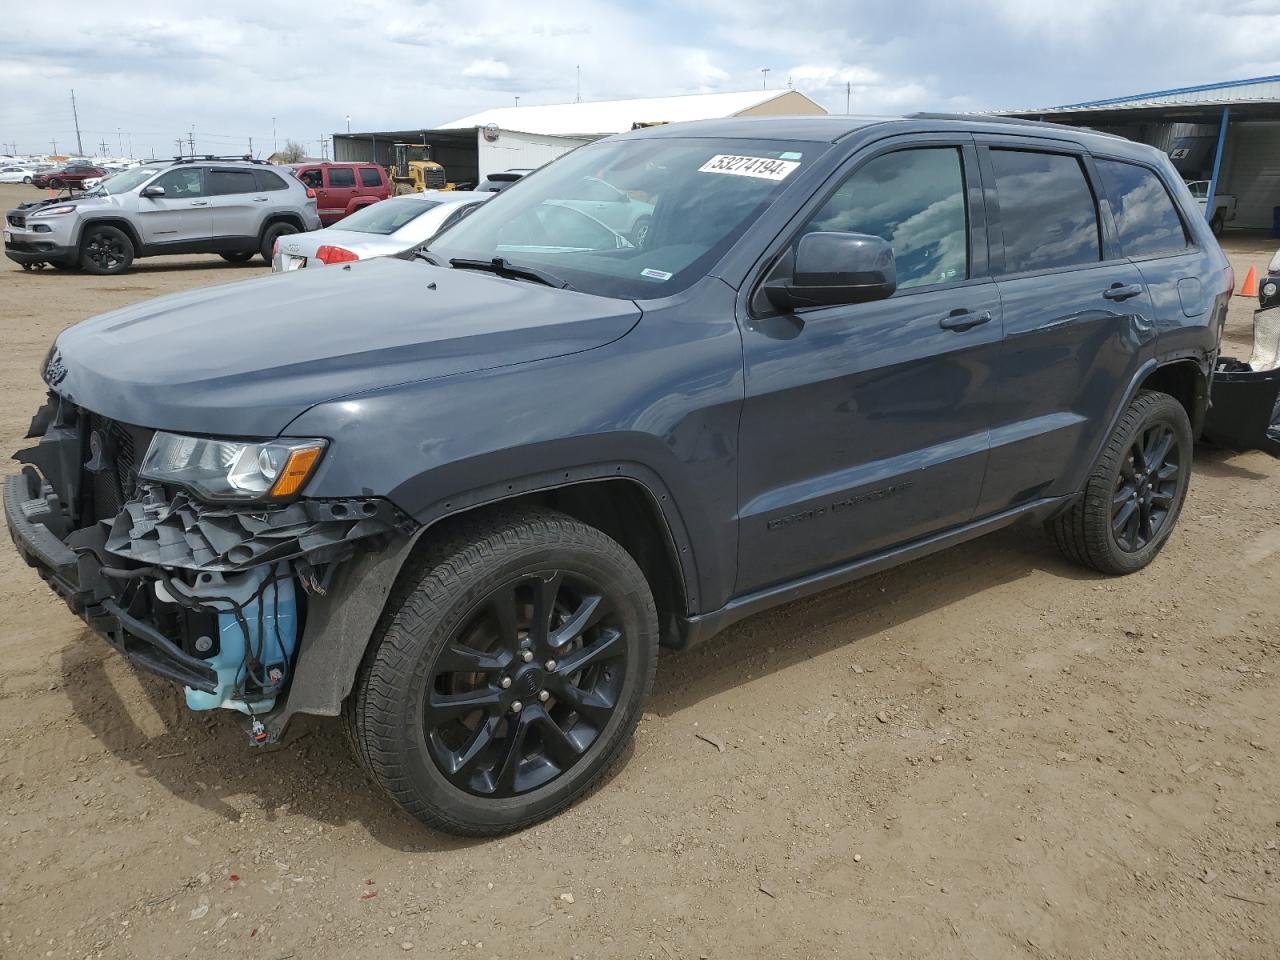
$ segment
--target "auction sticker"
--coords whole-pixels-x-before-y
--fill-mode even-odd
[[[761,157],[734,155],[715,155],[699,168],[698,172],[750,177],[760,179],[779,181],[784,179],[800,166],[800,162]]]

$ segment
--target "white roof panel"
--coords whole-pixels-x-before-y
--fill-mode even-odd
[[[502,129],[539,134],[564,136],[583,135],[604,135],[629,131],[637,123],[675,122],[729,117],[792,92],[788,90],[759,91],[692,95],[530,106],[492,108],[442,125],[437,129],[467,129],[495,124]]]

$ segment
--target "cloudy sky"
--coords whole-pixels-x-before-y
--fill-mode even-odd
[[[62,0],[50,10],[28,0],[7,3],[0,29],[0,140],[27,154],[75,146],[69,90],[75,88],[86,153],[105,140],[112,153],[172,155],[176,138],[194,133],[197,152],[244,152],[251,136],[256,153],[269,153],[274,140],[299,139],[314,153],[321,138],[350,124],[353,130],[413,128],[444,122],[487,107],[573,101],[578,64],[583,100],[757,89],[766,66],[770,88],[791,84],[834,112],[844,112],[846,83],[851,83],[853,112],[878,113],[1042,106],[1199,83],[1280,73],[1279,0],[987,0],[631,0],[436,3],[432,0],[345,0],[339,3],[231,0],[196,5],[146,0]]]

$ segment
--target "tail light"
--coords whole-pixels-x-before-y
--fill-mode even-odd
[[[347,249],[338,246],[328,245],[321,245],[316,252],[315,258],[326,264],[350,262],[360,260],[359,255]]]
[[[309,199],[316,199],[316,194],[314,189],[308,187],[306,190],[306,197]]]

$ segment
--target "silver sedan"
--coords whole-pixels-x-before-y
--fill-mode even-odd
[[[495,194],[466,191],[429,191],[386,199],[358,210],[333,226],[320,230],[283,236],[277,244],[272,261],[272,272],[287,272],[298,269],[408,253],[464,217]]]

